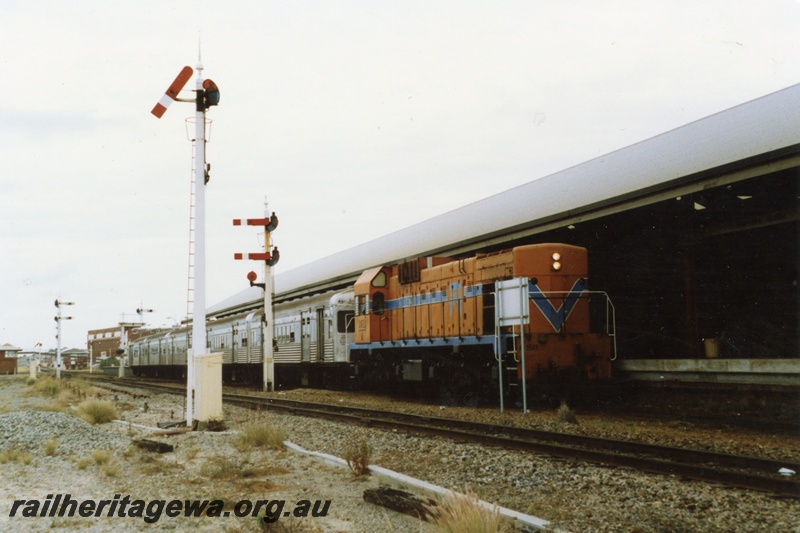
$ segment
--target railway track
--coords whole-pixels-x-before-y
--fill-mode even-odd
[[[618,467],[630,468],[659,475],[666,475],[748,489],[769,492],[784,496],[800,498],[800,483],[795,476],[787,477],[778,473],[783,467],[800,473],[800,463],[679,448],[514,427],[493,425],[452,419],[382,411],[372,409],[271,398],[244,394],[224,393],[223,400],[227,403],[259,410],[268,409],[272,411],[339,421],[348,423],[438,436],[456,440],[538,453],[562,458]],[[108,384],[176,394],[185,394],[185,389],[164,384],[143,383],[139,381],[108,378]]]

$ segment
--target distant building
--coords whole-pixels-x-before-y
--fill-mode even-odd
[[[117,351],[121,345],[121,340],[122,330],[120,326],[105,328],[93,330],[89,330],[87,334],[87,350],[92,353],[93,359],[98,360],[108,357],[115,356]]]
[[[87,350],[71,348],[73,349],[63,350],[61,354],[62,360],[63,368],[69,370],[74,370],[88,368],[89,360],[89,354]]]
[[[22,351],[22,349],[8,344],[3,344],[0,348],[0,374],[13,374],[15,371],[17,363],[17,354]]]
[[[87,352],[95,363],[108,357],[118,357],[118,351],[122,349],[122,340],[123,328],[125,329],[128,342],[136,339],[143,335],[140,330],[144,323],[123,323],[113,327],[91,330],[87,333]]]

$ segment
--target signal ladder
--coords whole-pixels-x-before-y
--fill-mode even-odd
[[[193,315],[195,279],[195,183],[195,173],[196,169],[195,144],[196,140],[192,138],[192,149],[190,189],[189,229],[188,275],[187,288],[187,309],[186,316],[188,321],[192,319]]]

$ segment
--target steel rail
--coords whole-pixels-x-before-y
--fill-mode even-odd
[[[631,468],[650,473],[679,477],[800,498],[800,481],[778,474],[779,468],[788,468],[800,473],[800,463],[662,446],[632,441],[623,441],[515,427],[485,424],[454,419],[383,411],[365,408],[270,398],[261,396],[223,393],[224,402],[259,410],[264,409],[355,424],[434,435],[451,439],[531,452],[592,463]],[[142,383],[135,381],[126,383],[119,379],[109,378],[111,383],[182,395],[182,389],[163,384]]]
[[[506,448],[528,451],[587,462],[632,468],[651,473],[675,476],[791,496],[800,497],[800,482],[781,476],[777,469],[784,467],[800,471],[800,464],[791,462],[653,445],[630,441],[621,441],[513,427],[491,425],[448,419],[366,409],[237,395],[223,394],[224,399],[232,403],[258,408],[266,404],[273,410],[389,429],[399,429]],[[763,470],[757,474],[721,468],[722,464],[728,467]],[[672,460],[652,458],[644,455],[667,457]],[[763,472],[774,472],[772,476]]]

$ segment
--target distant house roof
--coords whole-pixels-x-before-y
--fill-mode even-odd
[[[22,349],[9,344],[2,344],[4,345],[0,345],[0,352],[19,352],[23,351]]]
[[[71,356],[77,356],[81,355],[84,356],[88,356],[88,351],[84,349],[73,348],[65,350],[62,350],[62,356],[68,355]]]

